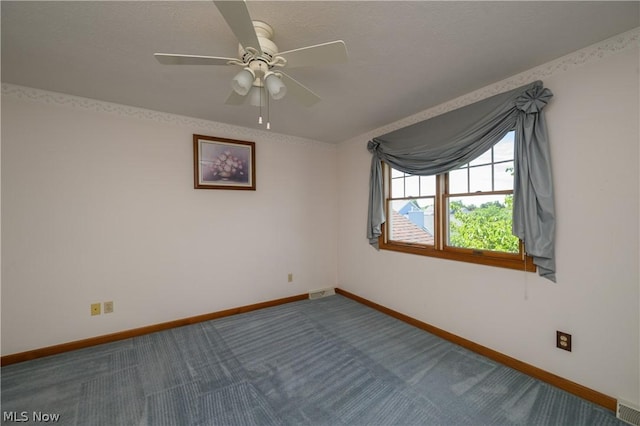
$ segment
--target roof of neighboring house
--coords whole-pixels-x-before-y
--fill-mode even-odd
[[[392,210],[391,217],[392,228],[391,240],[412,243],[430,245],[434,245],[434,237],[427,231],[416,225],[407,218],[394,210]]]
[[[401,208],[398,211],[399,214],[404,215],[411,211],[416,211],[420,210],[420,208],[415,200],[412,200],[408,202]]]

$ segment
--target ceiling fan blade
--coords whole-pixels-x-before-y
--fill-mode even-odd
[[[225,102],[225,104],[230,105],[242,105],[247,100],[247,96],[243,96],[238,94],[234,91],[232,91],[228,97]]]
[[[320,101],[320,97],[303,85],[296,80],[284,73],[278,70],[278,73],[282,74],[282,78],[283,82],[287,88],[287,94],[293,96],[301,103],[305,106],[309,107]]]
[[[154,55],[157,61],[165,65],[228,65],[230,61],[238,61],[234,58],[230,58],[206,56],[175,54],[156,53]]]
[[[347,62],[347,53],[345,43],[341,40],[310,46],[278,53],[278,55],[284,58],[287,62],[286,67],[289,68],[321,65],[343,63]]]
[[[214,2],[216,6],[240,43],[245,49],[249,47],[255,48],[262,55],[261,47],[254,28],[253,23],[248,11],[245,0],[222,0]]]

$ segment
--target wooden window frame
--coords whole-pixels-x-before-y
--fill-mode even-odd
[[[536,272],[536,267],[531,257],[525,254],[524,245],[520,240],[520,253],[514,254],[501,252],[453,247],[446,245],[445,237],[447,224],[445,220],[446,214],[446,199],[461,194],[448,194],[448,173],[436,175],[436,194],[434,198],[434,246],[422,244],[397,241],[388,239],[387,223],[382,223],[382,234],[379,238],[379,245],[380,249],[451,260],[532,272]],[[389,210],[391,182],[391,167],[382,161],[385,184],[384,188],[385,212],[386,218],[390,217]],[[495,191],[478,193],[479,195],[502,194],[510,194],[514,191],[508,190],[506,191]],[[427,197],[398,197],[398,199],[415,199]]]

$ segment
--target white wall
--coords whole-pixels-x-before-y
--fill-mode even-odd
[[[376,134],[369,134],[346,142],[339,147],[339,287],[483,345],[606,394],[633,402],[640,402],[639,379],[639,218],[639,114],[638,51],[637,47],[568,67],[556,66],[545,68],[543,82],[556,95],[546,109],[552,153],[557,219],[557,285],[530,273],[372,249],[365,238],[370,155],[366,149],[367,139]],[[555,330],[562,330],[573,334],[573,349],[571,353],[555,348]]]
[[[319,288],[335,286],[337,270],[336,146],[212,123],[56,95],[25,89],[28,96],[2,95],[2,354],[8,354],[298,294]],[[193,190],[192,133],[256,141],[257,191]],[[93,317],[89,316],[91,302],[114,301],[115,313]],[[287,273],[293,273],[293,283],[287,283]]]

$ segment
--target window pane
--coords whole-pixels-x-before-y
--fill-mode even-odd
[[[494,146],[494,162],[498,162],[503,161],[510,160],[514,159],[514,132],[510,132],[499,142]]]
[[[392,179],[391,196],[395,198],[401,198],[405,196],[404,193],[404,178],[395,178],[397,179]]]
[[[485,166],[473,167],[469,169],[470,177],[470,192],[485,191],[492,191],[492,166],[490,165]]]
[[[449,193],[468,193],[468,184],[467,177],[468,169],[459,169],[449,172]]]
[[[391,168],[391,177],[394,178],[400,177],[404,177],[404,173],[395,169]]]
[[[434,241],[433,236],[434,202],[434,198],[421,198],[414,200],[397,200],[389,202],[389,213],[387,221],[389,232],[389,239],[394,241],[418,244],[433,245]]]
[[[469,163],[472,166],[478,165],[489,164],[492,162],[491,152],[491,148],[479,157]]]
[[[514,165],[513,160],[509,162],[501,163],[494,165],[494,188],[496,191],[501,190],[513,190],[513,179]]]
[[[450,197],[448,204],[447,245],[455,247],[513,253],[519,253],[519,239],[512,235],[512,195],[487,195],[485,196],[461,197]]]
[[[408,176],[405,179],[405,197],[416,197],[420,195],[420,191],[419,186],[420,181],[419,176],[406,175]]]
[[[420,196],[434,196],[436,192],[436,176],[420,176]]]

